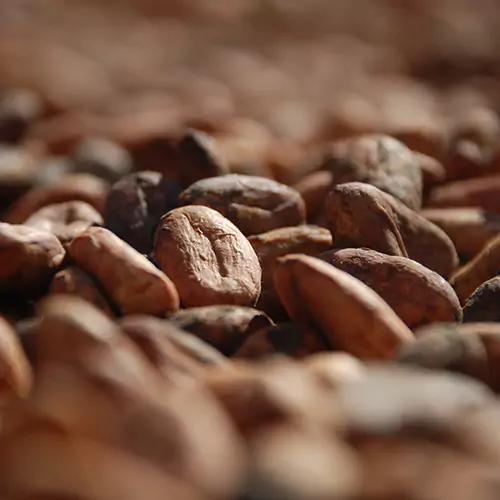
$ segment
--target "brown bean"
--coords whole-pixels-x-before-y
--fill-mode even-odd
[[[212,396],[200,385],[192,383],[178,387],[167,385],[144,355],[116,324],[87,302],[71,297],[58,296],[47,299],[40,305],[37,349],[39,358],[37,374],[39,383],[28,404],[27,414],[12,418],[6,424],[9,433],[18,433],[34,424],[43,415],[43,420],[65,430],[65,434],[85,436],[97,441],[131,453],[206,490],[208,497],[226,497],[238,481],[243,461],[239,441],[231,424]],[[220,469],[223,462],[227,468],[227,477]],[[210,431],[213,422],[217,422],[217,432]]]
[[[197,336],[181,329],[176,326],[174,322],[160,319],[154,317],[141,315],[131,315],[121,319],[119,323],[124,332],[135,340],[145,337],[154,339],[159,338],[164,338],[176,348],[179,352],[193,360],[199,365],[218,365],[228,363],[227,358],[214,348]]]
[[[114,369],[125,369],[131,373],[136,383],[144,384],[149,379],[155,379],[154,374],[132,342],[124,336],[116,323],[89,302],[81,298],[71,295],[54,295],[45,298],[37,304],[36,344],[38,364],[43,365],[62,363],[72,365],[75,369],[80,366],[85,369],[92,353],[100,353],[101,356],[113,359],[118,356]],[[137,355],[136,359],[132,355],[119,357],[121,351],[131,352]]]
[[[200,500],[204,497],[196,488],[162,469],[132,454],[84,437],[43,430],[22,433],[7,440],[0,454],[0,487],[17,500],[81,499],[94,500],[116,497],[126,500],[133,500],[142,495],[152,500],[158,500],[166,498],[178,498],[184,500]],[[101,476],[100,481],[91,481],[87,478]]]
[[[275,284],[278,293],[292,319],[296,322],[316,331],[326,339],[332,347],[345,351],[363,359],[380,359],[393,357],[400,346],[413,340],[413,335],[384,300],[360,281],[346,273],[318,259],[303,255],[289,255],[280,259],[275,274]]]
[[[500,268],[499,264],[500,254],[500,235],[490,241],[476,257],[455,273],[450,280],[450,282],[454,288],[463,305],[473,292],[482,284],[498,274]]]
[[[280,323],[257,330],[255,333],[250,334],[235,354],[234,358],[253,359],[258,359],[277,354],[282,354],[299,359],[317,352],[325,351],[328,347],[327,343],[314,331],[308,331],[299,325],[291,323]]]
[[[263,313],[255,309],[245,307],[220,305],[216,306],[194,307],[182,310],[169,317],[169,321],[175,326],[192,334],[214,347],[226,355],[232,355],[242,344],[251,333],[268,326],[273,322]]]
[[[298,192],[291,188],[270,179],[232,174],[202,180],[193,184],[180,195],[180,203],[186,205],[205,205],[218,211],[231,221],[246,235],[259,234],[276,228],[301,224],[305,222],[305,204]]]
[[[97,176],[110,182],[114,182],[130,172],[132,168],[132,159],[129,153],[117,143],[100,137],[87,137],[76,146],[71,156],[73,166],[72,170],[76,173],[85,173]]]
[[[346,432],[351,435],[353,442],[361,444],[374,438],[411,435],[422,438],[432,436],[436,439],[445,437],[450,427],[458,416],[491,403],[495,400],[494,395],[484,384],[459,374],[427,370],[420,368],[376,363],[366,367],[364,374],[339,385],[335,393],[340,407],[345,413]]]
[[[7,215],[8,222],[15,223],[23,223],[34,213],[40,209],[48,205],[70,201],[83,201],[93,206],[100,214],[104,214],[104,204],[109,188],[108,183],[94,176],[86,174],[75,174],[66,176],[60,180],[45,186],[34,187],[21,197],[11,206]]]
[[[439,227],[450,237],[454,244],[460,257],[466,261],[471,259],[477,255],[492,238],[500,233],[500,215],[477,208],[429,208],[421,211],[421,215]]]
[[[421,167],[424,193],[428,193],[434,186],[441,184],[446,180],[446,171],[444,167],[437,159],[423,154],[414,152],[417,163]]]
[[[418,366],[434,370],[446,370],[465,374],[480,380],[485,380],[487,376],[487,357],[485,349],[478,336],[471,334],[465,334],[463,328],[451,325],[432,325],[428,327],[424,327],[416,331],[417,339],[412,345],[403,346],[398,355],[398,361],[406,365]]]
[[[50,293],[54,295],[62,294],[63,295],[75,295],[89,302],[104,312],[110,317],[114,317],[113,307],[105,295],[101,285],[90,276],[76,266],[72,266],[61,271],[56,274],[53,279],[50,286]]]
[[[365,374],[365,366],[360,360],[353,356],[342,352],[323,352],[306,357],[304,361],[307,367],[313,374],[319,380],[328,387],[336,389],[341,384],[357,379]]]
[[[457,500],[467,500],[473,498],[479,500],[494,500],[498,494],[498,489],[495,485],[497,474],[493,466],[469,455],[435,442],[436,439],[400,438],[367,441],[357,448],[359,461],[364,473],[362,480],[364,487],[362,493],[363,498],[397,499],[410,498],[417,500],[429,500],[435,498],[448,498],[448,495]]]
[[[182,187],[187,188],[196,182],[206,178],[211,178],[217,176],[221,176],[229,173],[227,162],[223,155],[221,150],[218,150],[216,141],[207,134],[194,130],[189,130],[182,138],[177,145],[176,153],[177,165],[177,173]]]
[[[92,206],[87,203],[80,201],[71,201],[63,203],[47,205],[31,215],[23,224],[45,230],[54,234],[60,240],[63,245],[71,243],[72,239],[92,226],[99,226],[103,224],[103,218]]]
[[[172,210],[162,218],[156,233],[154,245],[154,258],[160,267],[176,285],[183,305],[187,307],[222,304],[229,304],[245,306],[251,306],[255,304],[261,292],[261,268],[256,254],[249,242],[236,226],[216,211],[204,206],[189,206]]]
[[[65,252],[58,239],[51,233],[38,229],[21,225],[13,225],[5,223],[0,223],[0,253],[2,257],[0,268],[0,294],[14,295],[18,294],[28,296],[39,293],[45,289],[65,257]]]
[[[463,180],[447,183],[432,190],[427,201],[427,207],[473,207],[496,213],[500,213],[500,175],[492,175],[492,176]]]
[[[440,159],[445,155],[448,140],[446,128],[437,120],[419,124],[411,125],[404,127],[399,127],[389,130],[389,135],[402,142],[413,151],[435,158]]]
[[[332,247],[332,238],[330,233],[327,229],[314,226],[301,226],[280,228],[258,235],[250,236],[249,240],[257,254],[262,268],[262,291],[257,306],[272,316],[282,315],[282,307],[274,286],[273,276],[278,258],[290,253],[301,253],[314,256]]]
[[[391,137],[382,135],[366,135],[333,143],[325,155],[320,168],[331,172],[333,176],[332,185],[354,182],[362,182],[370,184],[391,195],[404,204],[414,210],[420,209],[422,204],[422,173],[415,156],[404,144]]]
[[[36,174],[38,170],[37,158],[23,149],[16,147],[6,147],[3,143],[0,147],[0,197],[2,210],[6,208],[17,198],[22,195],[34,186],[36,181]]]
[[[448,179],[454,181],[487,175],[493,173],[491,168],[492,164],[491,152],[473,141],[465,139],[461,139],[451,144],[443,163],[446,170]]]
[[[496,323],[469,323],[461,325],[447,324],[441,324],[429,325],[420,329],[415,332],[417,339],[414,345],[402,349],[398,359],[411,364],[416,364],[430,368],[445,369],[462,372],[475,377],[487,384],[495,391],[500,391],[500,370],[498,369],[500,356],[500,325]]]
[[[111,188],[106,199],[104,219],[105,218],[106,227],[141,253],[149,253],[152,249],[154,234],[161,217],[170,210],[178,206],[178,198],[180,191],[180,186],[176,182],[164,177],[159,172],[141,171],[124,177],[114,184]]]
[[[147,316],[128,316],[119,324],[125,333],[141,351],[155,368],[161,376],[170,381],[174,381],[180,376],[184,376],[198,378],[202,376],[204,372],[204,368],[202,364],[197,362],[197,360],[183,352],[171,341],[165,333],[169,328],[164,325],[165,321],[160,320],[156,318]],[[170,330],[176,330],[174,326],[170,326]]]
[[[16,333],[16,332],[6,320],[0,317],[0,403],[3,406],[11,397],[27,397],[31,388],[33,375],[32,374],[32,369]]]
[[[35,92],[25,89],[5,89],[0,97],[0,143],[19,143],[25,135],[29,127],[36,119],[40,117],[43,111],[44,105],[40,96]]]
[[[317,257],[350,274],[360,280],[380,295],[393,309],[410,329],[427,323],[453,321],[462,321],[462,312],[459,300],[450,284],[438,274],[426,268],[415,261],[404,257],[385,255],[370,249],[345,249],[328,251]]]
[[[409,257],[447,278],[458,264],[456,251],[449,237],[439,228],[389,195],[371,185],[355,182],[334,187],[327,198],[325,210],[335,247],[340,248],[349,248],[366,247],[390,255]]]
[[[307,219],[309,222],[314,221],[323,209],[324,202],[332,184],[333,178],[332,172],[325,170],[319,170],[304,177],[293,186],[296,191],[300,194],[304,201],[306,207]]]
[[[450,134],[452,137],[452,141],[468,140],[484,147],[497,145],[496,144],[500,138],[500,120],[496,112],[491,109],[480,107],[475,107],[457,116],[452,124]]]
[[[231,370],[218,367],[209,370],[205,378],[205,384],[227,411],[242,434],[248,438],[258,430],[274,423],[303,422],[322,426],[330,431],[339,429],[343,424],[343,417],[336,407],[334,394],[323,386],[302,364],[286,359],[274,359],[252,364],[242,361],[233,363]]]
[[[346,443],[332,437],[321,429],[298,425],[283,424],[272,425],[256,433],[250,441],[253,475],[245,493],[247,498],[286,498],[291,500],[341,498],[354,498],[361,489],[361,472],[355,452]]]
[[[480,285],[468,299],[464,306],[463,313],[463,318],[464,322],[500,322],[500,277],[496,276]]]
[[[141,314],[163,315],[168,312],[173,312],[179,308],[179,297],[174,285],[167,276],[158,269],[142,255],[105,228],[91,228],[75,238],[70,245],[70,253],[78,266],[99,280],[106,292],[123,314]]]

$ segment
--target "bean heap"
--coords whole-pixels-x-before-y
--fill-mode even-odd
[[[401,60],[388,58],[378,80],[360,85],[363,103],[351,95],[347,110],[316,110],[311,101],[291,109],[279,108],[279,76],[234,52],[229,67],[216,58],[206,65],[225,82],[222,90],[209,78],[190,88],[196,75],[185,67],[187,104],[172,92],[172,108],[154,115],[155,100],[99,109],[102,84],[86,95],[78,83],[58,100],[49,88],[5,87],[0,92],[0,499],[20,500],[498,500],[500,493],[500,126],[498,96],[487,99],[486,82],[500,89],[495,76],[475,84],[465,74],[470,54],[446,54],[458,67],[437,64],[436,47],[423,34],[421,58],[412,42],[400,48]],[[172,3],[170,16],[179,16],[180,34],[197,8],[201,20],[221,15],[195,2]],[[455,83],[466,82],[454,105],[464,112],[444,112],[443,96],[453,94],[448,83],[440,81],[446,71]],[[381,93],[381,82],[403,109],[395,114],[392,101],[374,113],[367,100]],[[414,5],[414,12],[394,5],[389,25],[438,7]],[[368,48],[344,39],[344,50],[361,65]],[[221,5],[228,16],[243,17],[244,1]],[[227,90],[234,106],[222,113],[214,96]],[[300,35],[291,12],[279,29]],[[248,19],[260,26],[268,18],[276,29],[281,23],[269,13]],[[318,55],[329,43],[341,47],[341,40],[317,42]],[[256,60],[261,48],[248,30]],[[411,120],[419,108],[431,120]],[[143,6],[157,16],[154,1]],[[226,79],[228,68],[242,72]],[[470,74],[481,74],[480,65],[472,66]],[[321,75],[313,75],[319,94]],[[307,54],[307,29],[301,42]],[[81,110],[72,100],[81,94]],[[448,5],[447,15],[461,10]]]

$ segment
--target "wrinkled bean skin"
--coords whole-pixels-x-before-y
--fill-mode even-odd
[[[447,278],[458,265],[458,256],[450,238],[439,228],[389,195],[370,185],[356,182],[336,186],[330,191],[325,204],[325,211],[330,231],[336,248],[349,248],[366,247],[390,255],[408,257]]]
[[[246,306],[254,306],[261,292],[261,267],[255,252],[247,239],[236,226],[218,212],[208,207],[194,205],[175,209],[162,217],[155,236],[153,257],[159,266],[176,285],[183,305],[188,307],[223,304]]]
[[[180,203],[184,205],[205,205],[218,211],[231,221],[246,235],[259,234],[276,228],[301,224],[305,222],[305,204],[298,192],[293,189],[270,179],[234,174],[206,179],[195,183],[185,190],[180,197]]]
[[[107,197],[104,215],[106,227],[138,251],[142,253],[149,253],[152,248],[154,234],[161,217],[170,210],[177,206],[180,187],[176,182],[164,177],[159,172],[142,171],[122,178],[112,186]]]
[[[500,0],[362,0],[358,1],[204,0],[0,1],[0,500],[500,500]]]
[[[374,135],[354,138],[333,143],[324,158],[320,168],[331,171],[333,177],[332,185],[354,182],[362,182],[373,185],[383,191],[388,193],[413,210],[421,209],[422,202],[422,172],[412,151],[403,144],[389,136]]]
[[[325,252],[317,257],[359,279],[379,294],[394,310],[403,321],[412,329],[423,324],[437,322],[462,321],[462,311],[460,303],[451,285],[438,274],[426,268],[415,261],[402,257],[385,255],[373,250],[363,249],[345,249]]]

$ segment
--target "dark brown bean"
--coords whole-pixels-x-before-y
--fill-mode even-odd
[[[233,357],[253,360],[251,359],[259,359],[278,354],[282,354],[299,359],[328,349],[328,345],[316,332],[306,330],[302,326],[291,323],[281,323],[274,325],[270,325],[249,335],[242,345],[237,351]]]
[[[169,321],[182,330],[186,330],[214,347],[224,354],[229,356],[235,353],[245,340],[251,333],[268,326],[272,325],[272,321],[263,313],[255,309],[245,307],[225,306],[207,306],[203,307],[194,307],[180,311],[169,317]]]
[[[43,104],[41,98],[36,93],[23,89],[12,89],[4,91],[0,97],[0,143],[4,142],[9,143],[18,143],[25,135],[28,128],[36,119],[40,117],[43,111]]]
[[[259,234],[276,228],[301,224],[305,222],[305,204],[298,192],[291,188],[272,180],[258,177],[233,174],[225,176],[205,179],[195,183],[183,192],[180,197],[181,204],[188,205],[205,205],[218,211],[230,220],[246,235]]]
[[[349,248],[366,247],[390,255],[408,257],[447,278],[458,265],[458,256],[451,240],[442,230],[416,213],[394,198],[371,185],[355,182],[334,187],[327,198],[325,209],[335,248]]]
[[[126,176],[112,186],[106,200],[104,216],[106,227],[141,253],[149,253],[152,248],[154,235],[157,226],[162,216],[178,205],[178,197],[181,189],[176,182],[165,178],[158,172],[143,171]]]
[[[73,171],[76,173],[84,173],[91,174],[104,179],[110,182],[114,182],[130,172],[132,168],[132,159],[129,153],[119,145],[107,139],[95,137],[90,137],[81,141],[76,147],[71,156],[73,165]]]
[[[477,288],[473,294],[468,299],[464,306],[463,315],[464,322],[500,322],[500,277],[497,276],[487,281]]]
[[[178,165],[177,172],[182,188],[185,188],[202,179],[225,175],[229,173],[229,169],[226,161],[221,152],[217,150],[217,144],[209,135],[199,131],[193,130],[189,130],[179,142],[177,146],[176,155]]]

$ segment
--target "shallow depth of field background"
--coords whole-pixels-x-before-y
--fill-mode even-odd
[[[496,110],[500,107],[500,4],[495,0],[249,0],[36,0],[0,0],[0,87],[21,86],[40,90],[56,111],[125,118],[120,126],[167,130],[186,123],[218,125],[235,116],[252,117],[266,126],[273,135],[306,144],[320,137],[342,135],[342,131],[387,131],[433,127],[470,108],[485,107]]]

